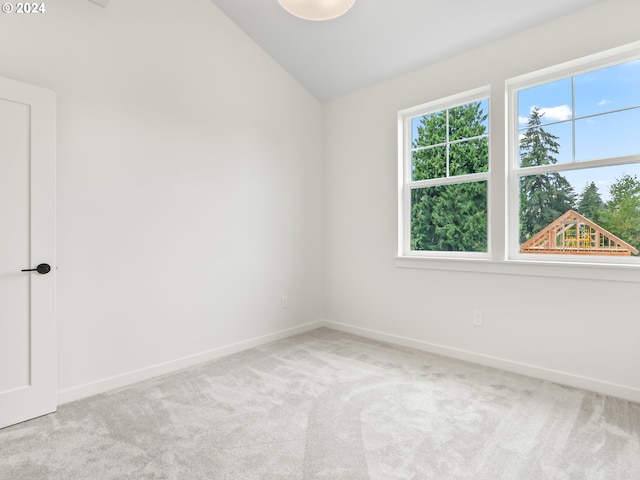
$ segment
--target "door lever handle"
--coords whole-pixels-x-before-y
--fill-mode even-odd
[[[39,264],[36,268],[32,269],[26,269],[20,270],[23,272],[27,272],[36,271],[40,274],[46,274],[50,272],[51,268],[49,264],[43,263],[44,264]]]

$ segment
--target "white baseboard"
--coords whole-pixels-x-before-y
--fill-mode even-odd
[[[540,367],[427,342],[356,326],[324,320],[319,320],[279,331],[170,361],[66,389],[58,392],[58,404],[60,405],[176,371],[285,338],[321,327],[326,327],[371,339],[416,349],[444,356],[463,360],[573,387],[604,394],[640,403],[640,390],[626,386]]]
[[[412,348],[444,356],[467,361],[474,363],[528,376],[572,387],[599,393],[640,403],[640,389],[608,382],[596,379],[544,368],[500,358],[436,344],[351,325],[324,320],[321,324],[326,327],[371,339]]]
[[[96,381],[62,390],[58,392],[58,405],[77,400],[166,374],[252,348],[315,329],[325,325],[325,321],[315,321],[301,325],[228,345],[215,348],[207,351],[121,374]]]

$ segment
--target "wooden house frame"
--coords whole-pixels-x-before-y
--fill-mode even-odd
[[[521,244],[520,253],[587,255],[604,255],[627,256],[640,253],[637,249],[582,215],[572,210],[569,210],[540,231]]]

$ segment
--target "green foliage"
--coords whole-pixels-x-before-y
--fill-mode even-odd
[[[487,138],[472,138],[487,134],[486,125],[487,114],[483,111],[481,103],[477,102],[448,109],[448,130],[447,126],[447,110],[423,116],[417,129],[418,136],[413,143],[413,180],[421,180],[466,174],[484,172],[488,170],[488,145]],[[449,134],[449,148],[447,148],[447,130]],[[474,139],[457,142],[466,138]]]
[[[544,174],[522,176],[520,183],[520,243],[524,242],[531,236],[541,230],[558,217],[567,211],[574,208],[575,198],[575,192],[570,183],[558,171]],[[529,119],[526,132],[520,142],[520,158],[522,167],[528,167],[553,164],[557,163],[556,155],[559,151],[558,137],[546,132],[541,126],[541,115],[538,109],[534,108]]]
[[[428,187],[413,190],[411,201],[411,246],[413,250],[442,251],[487,251],[487,186],[485,181]],[[479,101],[446,110],[423,116],[417,128],[417,137],[413,143],[413,180],[420,180],[449,177],[488,171],[488,148],[486,123],[487,115]]]
[[[412,190],[412,227],[411,246],[413,250],[426,251],[487,251],[487,182],[477,182],[438,186]]]
[[[582,215],[597,223],[601,222],[601,213],[605,206],[605,205],[594,182],[591,182],[586,185],[582,193],[581,193],[579,201],[577,205],[577,211]]]
[[[541,119],[544,114],[540,113],[537,107],[533,107],[527,126],[527,130],[520,142],[521,167],[527,167],[543,165],[556,164],[558,160],[553,156],[558,154],[560,145],[557,141],[558,137],[546,132],[541,126]]]
[[[600,225],[623,240],[636,248],[640,248],[640,182],[636,176],[625,174],[611,185],[610,190],[610,199],[606,204],[605,208],[599,213],[601,220]]]

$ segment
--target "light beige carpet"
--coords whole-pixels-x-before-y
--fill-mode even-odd
[[[379,343],[327,329],[320,329],[183,371],[59,407],[58,413],[0,430],[0,479],[60,480],[225,479],[314,479],[553,480],[640,480],[640,404],[624,401],[399,347]]]

